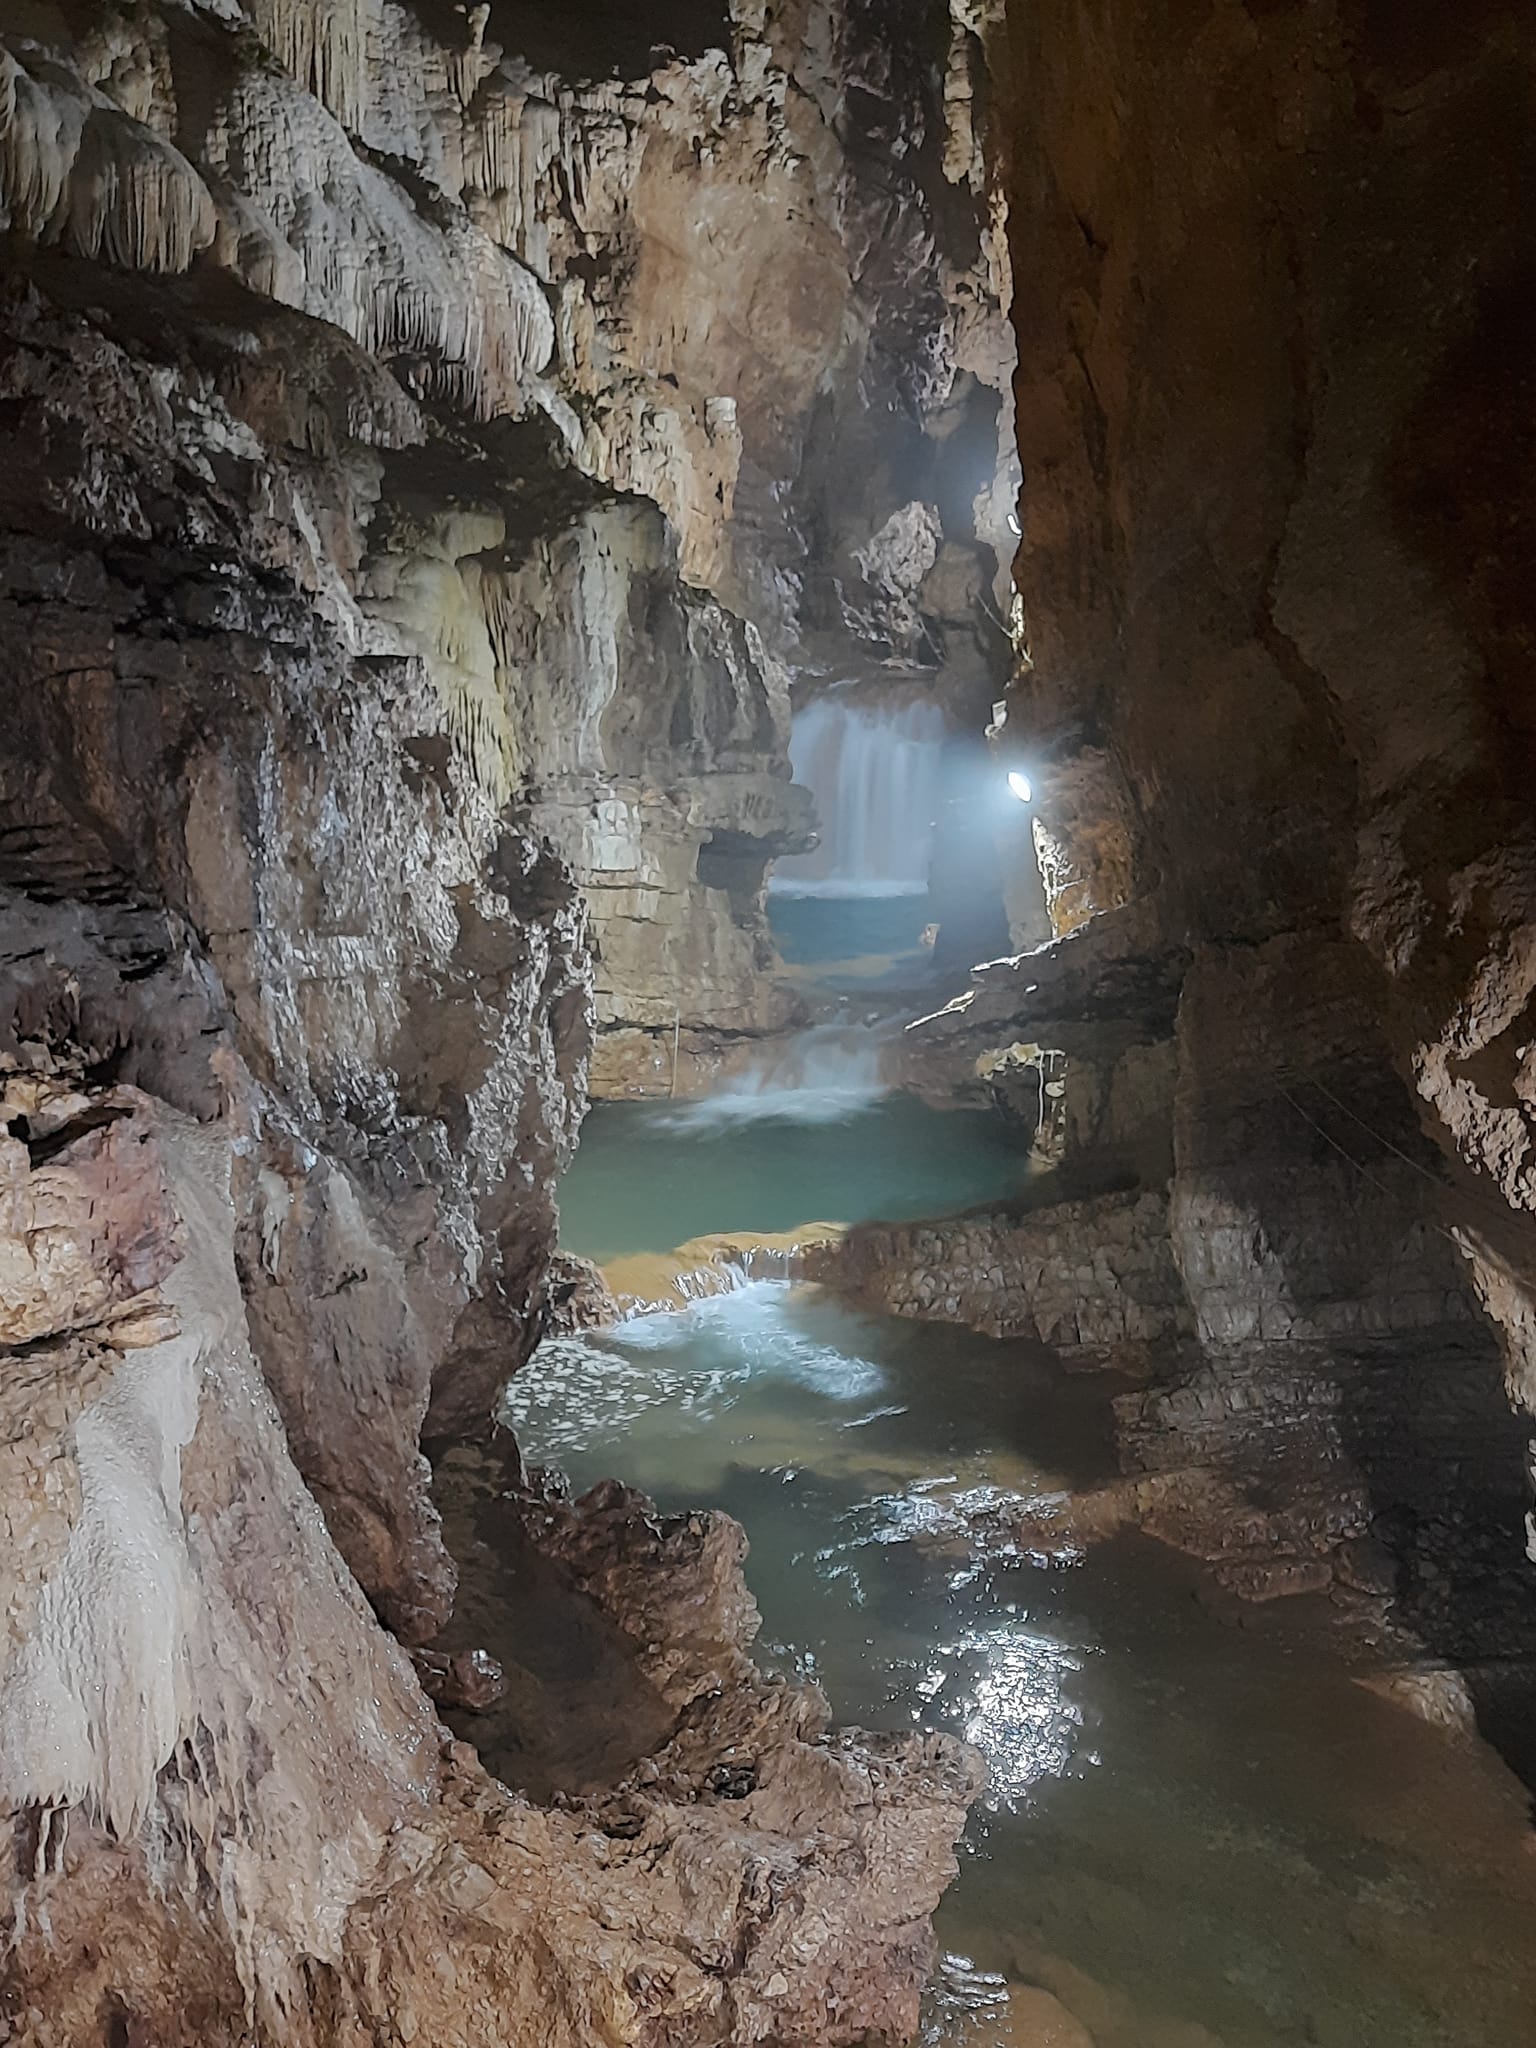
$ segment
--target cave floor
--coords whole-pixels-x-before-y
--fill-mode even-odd
[[[813,1289],[766,1281],[598,1332],[548,1341],[508,1392],[506,1414],[531,1459],[560,1466],[578,1488],[616,1474],[672,1508],[723,1507],[745,1524],[752,1545],[747,1574],[764,1616],[761,1658],[822,1683],[839,1718],[880,1729],[925,1722],[964,1734],[988,1755],[992,1792],[972,1820],[938,1924],[944,1959],[930,1996],[924,2040],[951,2048],[1002,2048],[1029,2039],[1028,1987],[1048,1987],[1088,2030],[1096,2048],[1504,2048],[1530,2038],[1536,1977],[1528,1936],[1536,1901],[1536,1850],[1523,1789],[1486,1745],[1430,1725],[1360,1684],[1336,1610],[1297,1599],[1246,1612],[1240,1629],[1211,1610],[1201,1568],[1137,1535],[1041,1557],[1008,1542],[1000,1501],[1089,1486],[1112,1471],[1109,1407],[1117,1375],[1067,1376],[1046,1348],[856,1313]],[[586,1247],[611,1255],[690,1234],[699,1219],[673,1188],[717,1190],[722,1163],[701,1158],[712,1140],[659,1106],[594,1118],[567,1193]],[[826,1133],[755,1123],[729,1136],[738,1228],[779,1215],[797,1142],[806,1215],[820,1215]],[[930,1203],[946,1189],[943,1158],[911,1131],[905,1191]],[[891,1167],[844,1133],[844,1148],[865,1159],[865,1210]]]

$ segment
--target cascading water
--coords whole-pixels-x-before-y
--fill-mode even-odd
[[[858,1116],[887,1092],[880,1078],[880,1042],[870,1030],[831,1023],[813,1028],[757,1057],[752,1066],[726,1083],[717,1093],[676,1107],[664,1120],[674,1130],[702,1130],[767,1120],[804,1124],[840,1122]]]
[[[940,765],[945,726],[942,712],[934,704],[915,702],[893,708],[857,702],[833,694],[817,699],[794,717],[789,751],[796,780],[813,790],[821,823],[821,842],[814,852],[779,861],[770,882],[770,891],[781,895],[844,897],[921,895],[926,893],[940,791]]]

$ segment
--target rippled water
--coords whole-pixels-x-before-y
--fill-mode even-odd
[[[1046,1986],[1104,2048],[1513,2048],[1536,2040],[1536,1863],[1519,1788],[1487,1750],[1458,1744],[1354,1685],[1299,1613],[1239,1630],[1206,1614],[1195,1568],[1133,1536],[1064,1565],[973,1539],[995,1497],[1087,1483],[1109,1468],[1105,1385],[1062,1375],[1042,1349],[856,1314],[810,1290],[762,1284],[542,1349],[509,1392],[508,1413],[532,1457],[564,1466],[578,1485],[617,1473],[673,1506],[722,1505],[747,1526],[767,1659],[820,1678],[841,1717],[887,1728],[920,1720],[962,1732],[989,1755],[993,1791],[966,1834],[961,1875],[938,1916],[945,1959],[929,2000],[926,2040],[950,2048],[1041,2048],[1030,2002]],[[603,1249],[691,1235],[701,1218],[665,1223],[655,1134],[637,1148],[625,1206],[622,1158],[604,1162]],[[785,1160],[753,1131],[730,1155],[745,1190],[781,1179]],[[822,1210],[808,1133],[800,1217]],[[632,1120],[597,1127],[599,1144],[629,1150]],[[671,1132],[682,1185],[696,1141]],[[918,1147],[908,1171],[926,1175],[929,1154]]]

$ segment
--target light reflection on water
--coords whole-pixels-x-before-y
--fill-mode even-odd
[[[1082,1660],[1049,1639],[1002,1628],[966,1637],[958,1647],[959,1654],[976,1672],[964,1695],[963,1732],[989,1758],[989,1801],[998,1806],[1017,1808],[1035,1784],[1047,1777],[1061,1777],[1077,1758],[1083,1718],[1082,1708],[1065,1695],[1067,1674],[1082,1670]],[[949,1678],[942,1667],[934,1672],[936,1700]]]
[[[1067,1568],[970,1535],[1006,1497],[1089,1483],[1106,1468],[1101,1391],[1056,1374],[1042,1353],[953,1331],[870,1318],[783,1282],[765,1282],[602,1332],[546,1344],[508,1392],[505,1411],[531,1458],[561,1464],[579,1488],[614,1473],[674,1507],[720,1505],[744,1522],[752,1543],[747,1573],[764,1615],[762,1660],[821,1682],[841,1718],[880,1728],[925,1721],[965,1735],[986,1752],[994,1779],[937,1922],[948,1956],[929,1997],[923,2040],[933,2048],[1038,2048],[1041,1986],[1078,2016],[1095,2048],[1524,2048],[1536,2003],[1528,1936],[1536,1921],[1536,1873],[1520,1800],[1484,1752],[1464,1752],[1345,1682],[1322,1649],[1214,1624],[1197,1602],[1195,1570],[1135,1538],[1092,1550]]]
[[[942,1955],[931,1987],[922,2038],[923,2048],[958,2048],[992,2048],[1009,2019],[1008,1981],[999,1973],[980,1970],[969,1957],[951,1952]]]

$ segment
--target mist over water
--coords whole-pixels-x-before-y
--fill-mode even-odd
[[[865,1112],[888,1092],[880,1078],[881,1044],[868,1028],[831,1024],[816,1027],[757,1055],[752,1065],[712,1094],[663,1111],[656,1120],[662,1129],[698,1132],[769,1120],[798,1124],[842,1123]]]
[[[874,897],[924,894],[927,888],[940,790],[944,716],[934,704],[915,702],[902,707],[867,706],[833,694],[815,700],[793,719],[790,752],[795,780],[813,790],[823,835],[815,852],[778,861],[769,888],[779,895]]]

